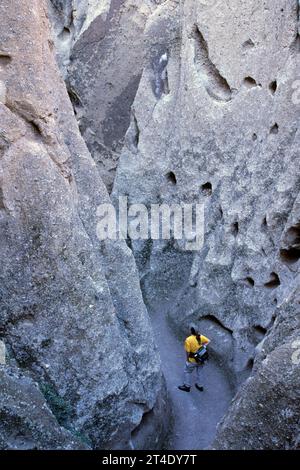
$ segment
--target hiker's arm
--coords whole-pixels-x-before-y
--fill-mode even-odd
[[[188,362],[189,360],[190,349],[189,344],[187,340],[186,339],[185,344],[186,358]]]
[[[202,345],[207,346],[211,341],[211,340],[204,336],[203,335],[201,339]]]

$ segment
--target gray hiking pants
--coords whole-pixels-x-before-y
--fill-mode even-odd
[[[197,363],[186,362],[184,373],[184,383],[186,386],[191,387],[192,375],[195,370],[196,372],[196,382],[200,387],[201,385],[200,379],[201,377],[201,369],[202,365]]]

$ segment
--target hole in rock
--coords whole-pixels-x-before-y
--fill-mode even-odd
[[[236,237],[238,235],[239,231],[239,224],[238,222],[234,222],[231,226],[231,233]]]
[[[210,196],[212,193],[212,184],[209,182],[206,183],[201,186],[201,190],[204,195],[206,196]]]
[[[272,272],[270,276],[271,280],[266,283],[263,285],[267,288],[274,289],[281,285],[279,277],[276,272]]]
[[[175,173],[171,171],[172,172],[167,173],[166,176],[167,181],[172,184],[175,185],[177,184],[177,179]]]
[[[300,256],[300,223],[298,223],[293,226],[289,228],[286,234],[285,240],[288,245],[288,248],[280,250],[280,256],[282,261],[287,264],[291,264],[295,263],[299,260]]]
[[[254,359],[252,358],[250,358],[247,363],[246,368],[246,369],[251,371],[253,369],[254,363]]]
[[[282,249],[280,252],[280,256],[282,261],[287,264],[292,264],[297,263],[300,257],[300,249],[295,248],[291,248],[289,249]]]
[[[256,133],[255,132],[252,136],[252,140],[255,141],[258,139],[258,138]]]
[[[244,79],[244,84],[248,89],[253,88],[258,86],[257,83],[254,78],[253,78],[249,76]]]
[[[255,325],[253,328],[255,332],[259,335],[263,337],[266,335],[267,331],[268,330],[260,325]]]
[[[288,229],[286,236],[286,241],[291,247],[295,248],[300,249],[300,222],[299,222]]]
[[[198,25],[194,25],[192,34],[194,38],[194,62],[207,92],[213,100],[227,102],[232,99],[232,91],[229,84],[224,76],[211,59],[210,55],[209,46],[207,41],[200,30]]]
[[[271,134],[275,135],[278,134],[279,130],[279,127],[277,123],[276,123],[271,127],[270,131],[270,135]]]
[[[276,93],[277,89],[277,81],[275,80],[276,81],[272,81],[269,86],[269,88],[272,94],[274,95]]]
[[[255,47],[255,45],[253,41],[251,40],[253,39],[249,39],[243,43],[242,47],[245,49],[250,49]]]
[[[6,66],[10,63],[12,59],[10,55],[5,53],[0,52],[0,66],[6,67],[4,66]]]
[[[262,342],[264,339],[267,333],[267,329],[263,327],[260,325],[254,325],[252,331],[252,339],[256,345]]]
[[[254,282],[253,278],[249,277],[246,277],[244,280],[245,285],[248,287],[249,287],[253,288],[255,285],[255,280]]]

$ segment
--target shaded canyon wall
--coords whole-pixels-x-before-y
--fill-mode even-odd
[[[47,3],[43,1],[1,1],[0,56],[1,101],[0,106],[0,225],[1,242],[0,293],[0,340],[6,351],[6,365],[0,365],[1,394],[0,409],[0,440],[2,448],[133,448],[135,444],[132,432],[142,427],[145,415],[149,430],[140,446],[160,447],[168,421],[160,418],[161,408],[166,406],[159,356],[153,338],[151,327],[141,293],[134,259],[125,242],[100,242],[96,237],[97,205],[110,201],[106,188],[80,134],[66,88],[56,63],[53,36],[49,26]],[[31,414],[30,403],[35,410]]]

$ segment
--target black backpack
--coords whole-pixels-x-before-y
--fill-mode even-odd
[[[196,353],[193,354],[193,358],[195,359],[197,363],[202,364],[203,364],[208,360],[209,356],[208,352],[205,346],[201,346]]]

